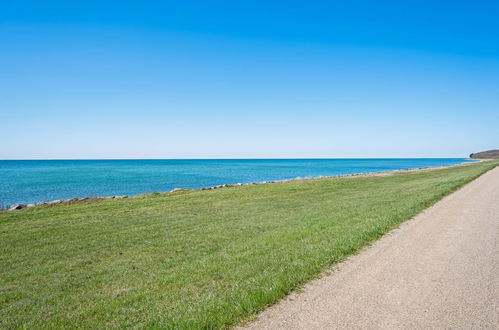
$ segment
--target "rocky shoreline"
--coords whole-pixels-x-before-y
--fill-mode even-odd
[[[9,208],[3,210],[11,211],[43,205],[48,206],[56,205],[61,204],[71,204],[79,202],[87,201],[92,200],[118,199],[128,198],[128,195],[121,195],[119,196],[114,196],[94,197],[76,198],[72,198],[64,200],[54,200],[45,202],[41,202],[34,204],[22,204],[20,203],[11,205]]]
[[[332,178],[351,177],[374,176],[380,176],[387,175],[399,172],[416,171],[421,170],[442,168],[465,165],[475,163],[473,162],[467,162],[455,165],[443,166],[434,166],[386,171],[378,172],[372,172],[348,174],[332,176],[325,176],[300,178],[300,177],[289,179],[246,183],[226,184],[222,184],[214,186],[194,189],[175,188],[167,192],[160,193],[156,192],[147,193],[138,195],[131,198],[154,194],[167,194],[185,191],[195,191],[212,190],[216,189],[240,186],[253,185],[267,184],[300,180],[311,180]],[[44,205],[46,206],[50,206],[62,204],[71,204],[88,201],[92,201],[114,199],[125,199],[130,197],[126,195],[119,195],[115,196],[92,197],[76,198],[72,198],[64,200],[56,200],[45,202],[41,202],[34,204],[14,204],[7,208],[3,209],[0,208],[0,211],[12,211]]]

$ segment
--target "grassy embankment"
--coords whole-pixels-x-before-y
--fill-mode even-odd
[[[236,324],[276,301],[333,264],[342,260],[447,194],[499,164],[492,161],[441,169],[405,172],[382,176],[304,180],[262,185],[253,185],[206,191],[193,191],[147,196],[125,200],[106,200],[48,207],[39,207],[11,212],[0,212],[0,328],[48,328],[74,327],[97,328],[110,327],[215,328]]]

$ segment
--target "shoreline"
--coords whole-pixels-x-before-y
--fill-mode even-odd
[[[313,180],[337,178],[349,178],[375,176],[384,176],[398,173],[399,172],[406,172],[427,170],[436,169],[440,169],[466,165],[489,160],[490,159],[476,159],[466,158],[465,161],[459,164],[447,165],[431,166],[383,171],[368,172],[347,174],[325,176],[305,177],[298,177],[289,179],[265,181],[259,181],[246,183],[222,184],[213,186],[189,189],[183,188],[175,188],[169,191],[163,192],[147,192],[132,196],[124,195],[85,197],[75,197],[67,199],[58,199],[50,201],[43,201],[35,203],[30,203],[26,204],[22,203],[15,203],[10,205],[5,208],[0,208],[0,212],[5,211],[12,211],[39,206],[52,206],[62,204],[73,204],[83,202],[116,199],[122,199],[135,198],[147,195],[158,194],[170,194],[183,191],[196,191],[213,190],[223,188],[251,185],[256,185],[278,183],[302,180]]]

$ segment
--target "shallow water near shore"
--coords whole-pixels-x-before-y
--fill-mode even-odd
[[[14,203],[29,203],[77,197],[92,197],[118,195],[134,195],[153,192],[163,192],[178,188],[192,189],[227,184],[283,180],[287,179],[341,175],[395,170],[434,166],[442,166],[459,164],[470,160],[462,158],[419,158],[415,159],[262,159],[186,160],[0,160],[0,207],[4,208]]]

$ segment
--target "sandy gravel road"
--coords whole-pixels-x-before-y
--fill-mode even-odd
[[[498,242],[499,220],[499,166],[439,202],[392,232],[358,255],[335,267],[325,276],[306,285],[302,293],[294,294],[260,314],[255,322],[248,324],[246,328],[255,329],[423,329],[435,328],[458,329],[499,329],[499,255]]]

